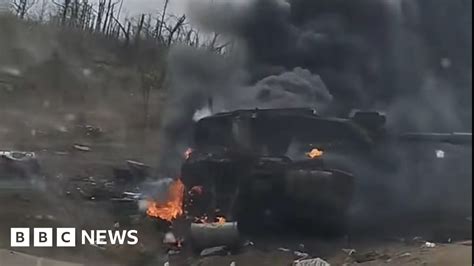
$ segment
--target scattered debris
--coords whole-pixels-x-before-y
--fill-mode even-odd
[[[91,151],[91,148],[89,146],[80,144],[75,144],[74,143],[73,148],[79,151],[87,152]]]
[[[136,200],[141,199],[142,195],[141,193],[131,192],[126,191],[121,194],[125,197],[123,198],[128,198]]]
[[[190,230],[190,239],[193,244],[196,248],[202,249],[210,247],[223,246],[231,247],[232,248],[241,246],[240,234],[238,228],[237,222],[225,222],[220,224],[214,223],[192,223]]]
[[[243,245],[245,247],[250,246],[254,246],[255,244],[251,241],[248,240],[244,242]]]
[[[421,247],[426,248],[432,248],[436,247],[436,244],[431,242],[427,242],[429,241],[425,242],[423,246]]]
[[[207,248],[201,251],[200,255],[203,256],[211,256],[222,255],[226,255],[228,254],[226,246],[219,246],[215,247]]]
[[[172,249],[168,251],[168,255],[177,255],[181,253],[181,251],[179,250],[174,250]]]
[[[330,266],[330,264],[324,260],[320,258],[315,258],[313,259],[297,260],[293,262],[293,266]]]
[[[286,252],[290,252],[291,250],[287,248],[279,247],[281,248],[278,248],[279,251]]]
[[[86,125],[82,127],[85,131],[85,135],[93,137],[97,137],[101,136],[103,132],[101,128],[99,127],[94,126],[90,125]]]
[[[407,252],[404,253],[399,255],[398,254],[397,258],[402,258],[411,256],[411,253]]]
[[[305,259],[309,257],[309,254],[307,253],[302,252],[298,251],[294,251],[293,253],[297,258],[298,256],[298,260],[300,260]]]
[[[164,244],[176,244],[177,242],[177,240],[175,236],[172,232],[169,232],[165,234],[163,241]]]
[[[342,251],[348,255],[349,256],[350,256],[356,252],[356,250],[354,249],[342,249]]]

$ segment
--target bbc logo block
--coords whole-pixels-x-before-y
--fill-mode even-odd
[[[29,239],[30,233],[30,229],[28,228],[11,228],[10,232],[11,240],[11,247],[29,247],[30,245],[30,237]]]
[[[56,233],[56,246],[59,247],[75,247],[76,245],[76,229],[74,228],[57,228]]]
[[[75,228],[56,228],[54,235],[53,228],[33,228],[32,230],[29,228],[11,228],[10,233],[11,243],[11,247],[30,247],[31,243],[33,247],[53,247],[53,243],[54,239],[57,247],[76,247],[76,232]],[[54,238],[55,234],[56,238]]]
[[[11,247],[76,247],[76,244],[83,245],[105,245],[109,244],[114,245],[134,245],[138,244],[138,234],[137,230],[78,230],[77,237],[76,237],[76,228],[10,228],[11,240]]]

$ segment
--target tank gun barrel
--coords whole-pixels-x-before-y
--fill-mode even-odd
[[[472,133],[465,132],[443,133],[423,132],[418,133],[406,133],[399,135],[399,139],[403,141],[429,142],[435,142],[455,144],[462,145],[467,145],[472,144]]]

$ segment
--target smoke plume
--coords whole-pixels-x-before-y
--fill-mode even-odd
[[[353,1],[335,0],[251,0],[245,1],[221,1],[210,5],[200,2],[190,6],[191,16],[195,23],[210,32],[216,32],[235,43],[232,50],[224,56],[219,56],[207,51],[175,47],[169,58],[170,103],[166,111],[163,140],[171,152],[166,154],[167,160],[175,162],[171,154],[180,154],[186,145],[190,125],[196,111],[206,107],[209,97],[213,98],[213,112],[240,108],[291,107],[315,107],[321,114],[336,115],[346,115],[353,109],[386,111],[389,128],[396,131],[471,131],[472,95],[471,59],[472,27],[471,0],[442,1],[370,0]]]

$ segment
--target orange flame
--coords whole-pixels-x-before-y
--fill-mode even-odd
[[[321,150],[315,148],[313,149],[309,152],[306,153],[307,156],[312,159],[319,157],[321,157],[322,156],[324,152]]]
[[[217,222],[215,222],[215,224],[222,225],[226,223],[226,219],[223,217],[217,217],[216,220],[217,218]]]
[[[205,215],[201,217],[196,217],[194,218],[196,223],[199,223],[213,225],[222,225],[226,223],[226,219],[223,217],[219,217],[221,216],[216,217],[214,222],[210,222],[208,216]]]
[[[177,179],[171,184],[168,190],[168,201],[164,203],[149,200],[148,203],[147,215],[151,217],[159,218],[170,222],[183,214],[183,210],[184,192],[185,188],[184,185],[180,179]]]

